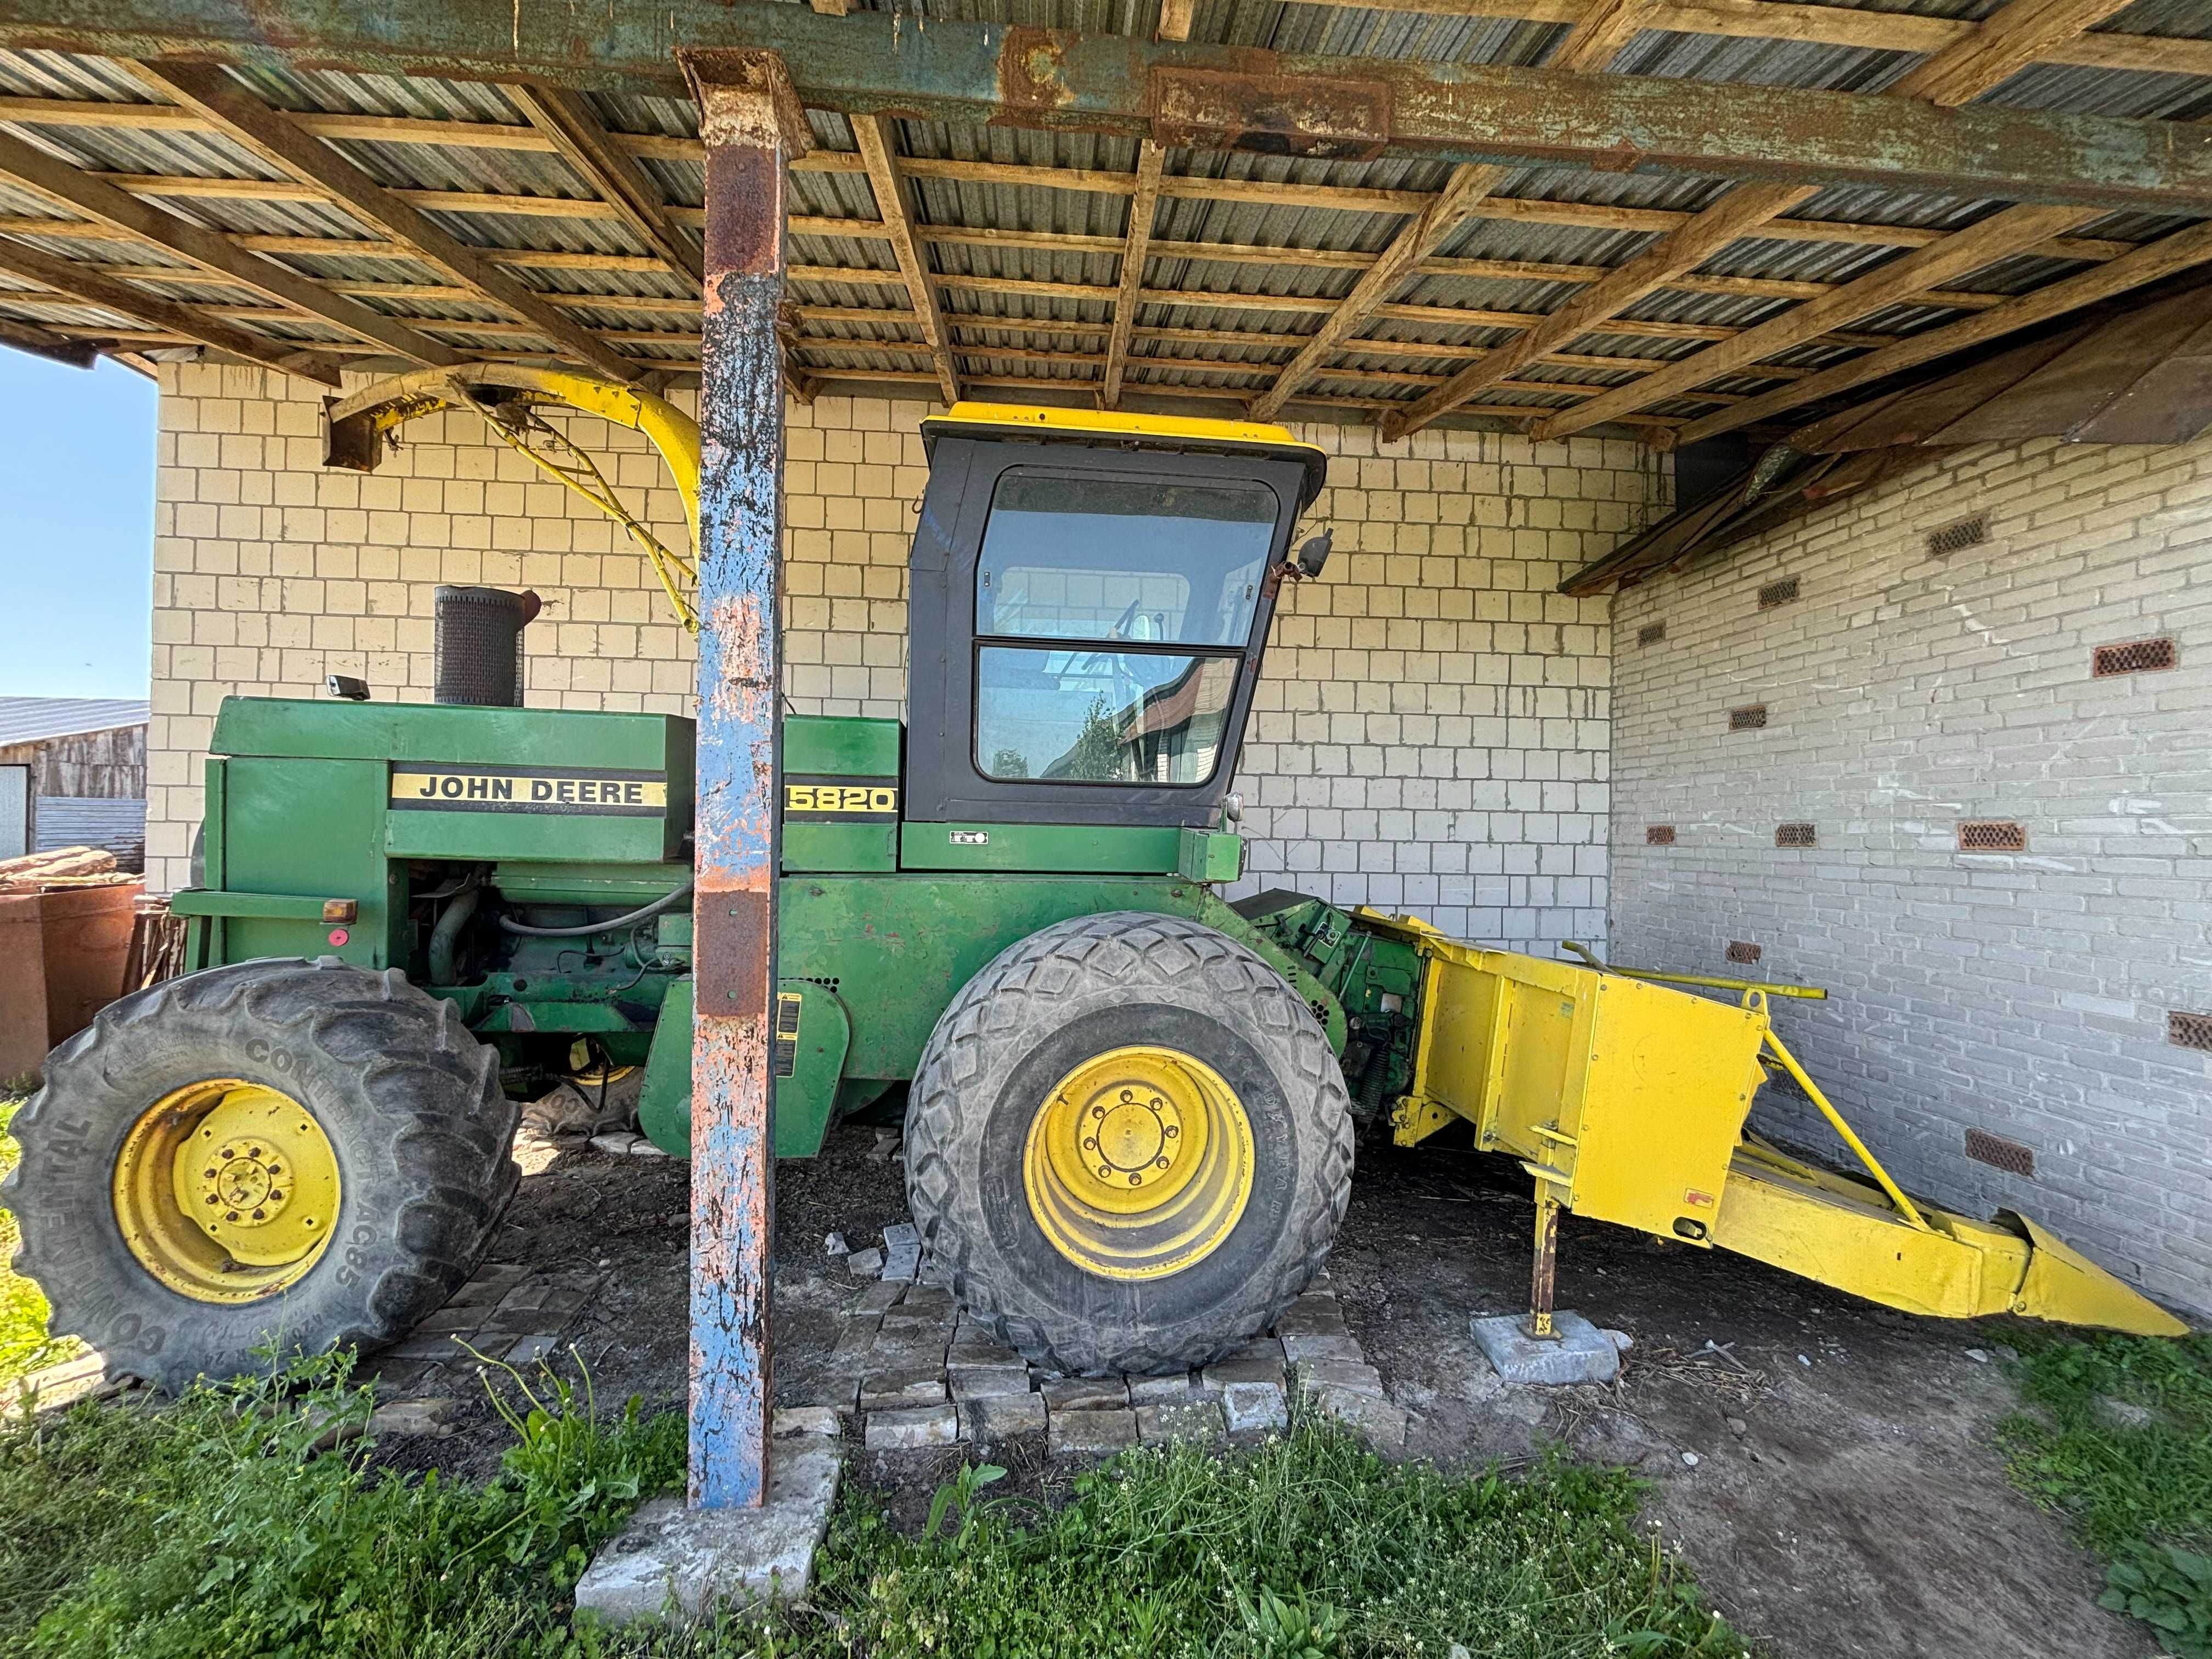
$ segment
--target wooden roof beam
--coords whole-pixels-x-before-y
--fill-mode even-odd
[[[1248,414],[1255,421],[1273,421],[1299,387],[1322,369],[1346,341],[1364,330],[1401,285],[1446,237],[1475,213],[1483,200],[1507,174],[1507,168],[1464,165],[1455,168],[1444,186],[1423,211],[1406,224],[1294,360],[1282,369],[1268,389],[1252,400]]]
[[[1748,401],[1721,415],[1702,418],[1682,428],[1682,441],[1694,441],[1841,394],[1918,365],[2051,320],[2130,289],[2212,261],[2212,222],[2203,222],[2177,232],[2108,264],[2019,296],[1998,309],[1904,338],[1870,353]]]
[[[903,176],[888,116],[856,114],[849,118],[875,198],[879,218],[890,234],[903,286],[907,289],[934,361],[940,391],[947,405],[960,400],[959,375],[950,347],[936,281],[916,238],[912,186]]]
[[[0,174],[134,239],[161,249],[319,319],[428,366],[454,366],[466,361],[464,356],[392,319],[256,254],[240,251],[223,234],[169,214],[22,141],[0,132]],[[188,270],[169,272],[170,280],[189,280],[199,273]]]
[[[75,339],[50,331],[37,324],[16,319],[0,319],[0,344],[55,362],[80,368],[91,368],[99,354],[98,347],[88,341]]]
[[[647,20],[622,7],[583,17],[563,8],[514,8],[504,0],[444,0],[406,8],[404,27],[356,0],[13,0],[0,17],[0,48],[52,47],[119,56],[552,83],[585,90],[672,91],[681,82],[666,43],[780,52],[802,97],[819,107],[966,125],[1047,125],[1213,148],[1279,150],[1284,131],[1341,132],[1377,154],[1456,162],[1597,165],[1786,183],[1849,181],[1889,189],[2130,209],[2212,212],[2212,143],[2175,142],[2176,123],[1972,105],[1940,110],[1913,98],[1791,87],[1706,84],[1496,64],[1431,64],[1174,42],[947,19],[930,24],[927,51],[912,50],[904,14],[868,10],[836,18],[771,0],[665,0]]]
[[[1654,0],[1593,0],[1546,60],[1547,68],[1585,71],[1601,71],[1638,31],[1656,25],[1645,20],[1655,9]]]
[[[1754,185],[1732,190],[1679,228],[1503,347],[1473,363],[1409,408],[1385,415],[1381,429],[1385,441],[1396,441],[1418,430],[1478,392],[1606,323],[1677,276],[1695,268],[1725,246],[1814,195],[1810,186]]]
[[[676,225],[665,198],[630,155],[621,150],[582,95],[561,88],[509,85],[504,90],[580,178],[658,258],[695,283],[703,283],[703,263],[690,238]]]
[[[1137,169],[1137,187],[1131,198],[1127,231],[1121,258],[1112,328],[1099,392],[1100,408],[1118,409],[1132,336],[1134,330],[1166,154],[1164,147],[1147,138],[1139,144]]]
[[[2078,34],[2132,3],[2132,0],[2013,0],[1887,89],[1893,94],[1922,99],[1942,107],[1966,105],[2039,59],[2052,45]]]
[[[1808,301],[1760,325],[1692,354],[1669,367],[1532,427],[1532,434],[1545,439],[1562,437],[1619,415],[1636,411],[1762,359],[1808,343],[1828,331],[1981,267],[2063,230],[2078,219],[2078,210],[2063,207],[2020,206],[2004,210],[1930,246],[1898,258],[1821,298]]]
[[[200,112],[228,136],[282,171],[313,184],[352,214],[392,235],[492,301],[532,323],[560,350],[623,381],[635,380],[641,371],[629,361],[604,346],[496,265],[490,258],[448,234],[326,143],[304,131],[287,115],[259,101],[226,71],[208,64],[166,64],[158,67],[133,64],[132,70],[155,90]]]
[[[247,332],[174,301],[167,301],[100,274],[97,267],[58,259],[16,244],[0,242],[0,270],[51,290],[71,301],[90,305],[165,331],[240,360],[336,386],[339,384],[339,364],[316,349]]]

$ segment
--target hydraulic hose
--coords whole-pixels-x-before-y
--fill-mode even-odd
[[[688,883],[635,911],[605,921],[564,927],[540,927],[520,923],[504,915],[498,918],[498,925],[503,931],[518,935],[543,938],[579,938],[611,932],[656,917],[671,909],[691,894],[695,884]]]

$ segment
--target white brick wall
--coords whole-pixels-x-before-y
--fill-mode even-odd
[[[1455,933],[1532,950],[1604,928],[1609,639],[1607,600],[1569,600],[1553,592],[1560,576],[1662,510],[1667,473],[1637,445],[1583,438],[1541,446],[1495,434],[1423,433],[1407,459],[1377,458],[1371,430],[1316,428],[1306,434],[1341,458],[1308,521],[1335,528],[1337,550],[1323,580],[1289,589],[1279,613],[1243,770],[1255,880],[1415,912]],[[403,450],[367,477],[319,467],[319,389],[252,369],[165,367],[156,527],[149,858],[156,885],[181,885],[212,715],[225,694],[318,696],[326,672],[362,674],[383,695],[429,696],[433,586],[441,581],[537,588],[550,605],[526,636],[532,706],[690,713],[694,647],[620,531],[484,436],[475,416],[451,415],[410,424]],[[829,398],[791,410],[787,441],[787,687],[800,712],[897,715],[903,708],[906,553],[927,469],[917,430],[927,404]],[[641,439],[581,418],[568,426],[665,537],[682,535],[678,501]]]
[[[2212,1056],[2168,1042],[2167,1012],[2212,1009],[2212,441],[2163,449],[2035,443],[1965,450],[1863,497],[1838,503],[1686,574],[1656,579],[1617,599],[1619,705],[1614,727],[1613,950],[1622,963],[1824,985],[1830,1001],[1777,1004],[1777,1027],[1900,1181],[1957,1208],[2017,1208],[2170,1304],[2212,1311]],[[2180,644],[2178,671],[2093,681],[2092,647],[2168,634]],[[2028,832],[2026,854],[1960,854],[1955,825],[1966,818],[2017,820]],[[1970,1126],[2032,1147],[2036,1173],[2021,1179],[1964,1157]],[[1945,557],[1926,556],[1924,533],[1976,511],[1987,513],[1990,543]],[[1838,1147],[1807,1105],[1779,1100],[1764,1109],[1769,1127],[1803,1144]],[[1784,575],[1800,579],[1796,602],[1760,612],[1756,590]],[[1777,849],[1777,824],[1815,823],[1816,849]],[[1759,702],[1770,710],[1765,730],[1729,732],[1728,710]],[[1756,969],[1723,961],[1731,939],[1763,946]],[[1644,844],[1653,824],[1676,826],[1674,847]],[[1638,629],[1663,620],[1666,640],[1639,647]]]

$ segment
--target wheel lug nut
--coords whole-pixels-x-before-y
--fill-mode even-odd
[[[1099,1174],[1102,1178],[1110,1178],[1111,1173],[1110,1166],[1102,1164],[1099,1167]]]
[[[1179,1128],[1172,1123],[1164,1127],[1163,1134],[1169,1139],[1176,1138],[1179,1134]]]
[[[1083,1142],[1084,1149],[1087,1151],[1096,1151],[1097,1147],[1097,1142],[1096,1137],[1086,1137]]]
[[[210,1167],[204,1171],[204,1178],[210,1180],[216,1179],[218,1174],[217,1169]]]
[[[265,1209],[257,1208],[252,1212],[252,1218],[259,1221],[266,1218]]]
[[[1133,1091],[1125,1089],[1121,1091],[1120,1099],[1124,1103],[1131,1103],[1133,1099]]]
[[[1128,1178],[1130,1184],[1133,1186],[1141,1184],[1143,1177],[1140,1173],[1132,1173]]]
[[[219,1196],[211,1194],[207,1197],[205,1201],[208,1206],[216,1206],[220,1201]]]
[[[1103,1120],[1105,1115],[1105,1109],[1102,1106],[1094,1106],[1091,1115],[1095,1119]]]
[[[1164,1170],[1170,1166],[1170,1161],[1164,1155],[1156,1158],[1156,1167]]]
[[[226,1211],[225,1220],[236,1223],[240,1218],[239,1212],[235,1210]]]

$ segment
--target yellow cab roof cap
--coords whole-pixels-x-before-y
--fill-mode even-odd
[[[1298,462],[1305,472],[1299,507],[1309,507],[1326,481],[1328,455],[1317,447],[1300,440],[1282,426],[1265,423],[1070,408],[961,401],[942,415],[926,417],[921,424],[926,447],[933,453],[935,440],[947,435],[1132,446],[1184,452],[1254,453]]]

